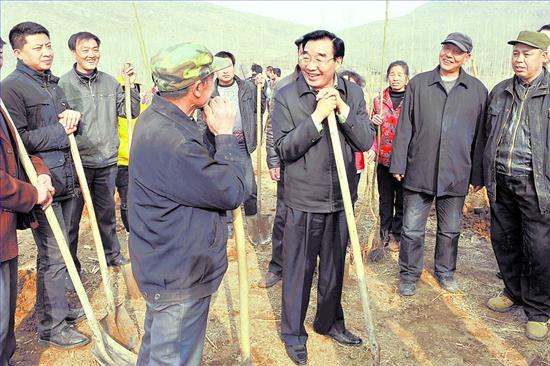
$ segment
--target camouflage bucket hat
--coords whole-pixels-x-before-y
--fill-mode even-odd
[[[159,91],[164,92],[181,90],[191,85],[197,80],[202,79],[215,72],[225,68],[231,65],[230,61],[226,59],[218,57],[214,57],[210,51],[205,47],[201,45],[193,43],[182,43],[162,50],[151,58],[151,68],[153,81],[157,86]]]

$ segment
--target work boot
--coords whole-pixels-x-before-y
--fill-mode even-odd
[[[526,334],[527,338],[532,339],[530,340],[542,341],[546,339],[548,335],[548,325],[546,322],[528,321],[526,327]]]
[[[38,342],[43,345],[49,346],[50,345],[58,348],[67,349],[83,346],[89,343],[90,341],[89,337],[79,332],[73,328],[73,326],[68,325],[58,332],[54,334],[44,335],[39,335],[39,338]]]
[[[265,275],[263,279],[258,282],[258,287],[263,288],[269,288],[273,286],[278,282],[281,280],[281,276],[268,271]]]
[[[502,313],[510,311],[514,306],[515,305],[513,301],[508,297],[503,294],[498,295],[498,296],[491,298],[487,301],[487,307],[493,311]]]

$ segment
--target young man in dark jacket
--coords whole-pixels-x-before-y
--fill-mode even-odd
[[[128,263],[128,259],[123,257],[120,251],[120,244],[116,234],[115,203],[114,199],[119,142],[118,131],[118,116],[125,117],[125,92],[115,78],[97,69],[100,58],[100,39],[94,34],[87,32],[79,32],[72,35],[68,41],[69,48],[76,61],[72,69],[60,78],[59,84],[63,89],[70,105],[82,113],[82,122],[76,139],[91,196],[108,265],[119,266]],[[77,257],[79,226],[84,204],[81,197],[76,203],[69,231],[69,246],[78,271],[82,267]],[[128,75],[131,84],[132,112],[134,118],[139,114],[139,92],[134,85],[135,75],[132,64],[127,63],[123,67],[122,75]]]
[[[129,191],[129,214],[131,258],[134,273],[147,305],[144,326],[145,330],[137,365],[163,364],[196,366],[200,364],[211,295],[218,289],[227,267],[227,236],[226,211],[238,208],[250,191],[245,178],[245,159],[232,132],[236,113],[228,99],[223,97],[210,98],[214,90],[214,73],[230,64],[224,59],[216,58],[202,45],[184,43],[165,49],[152,58],[152,77],[159,90],[148,109],[138,118],[131,148]],[[204,108],[208,132],[203,131],[192,117],[197,108]]]
[[[66,235],[78,192],[78,188],[67,135],[75,132],[80,118],[80,113],[69,109],[64,93],[57,83],[59,79],[50,72],[53,60],[53,53],[48,31],[41,25],[30,22],[24,22],[13,27],[9,35],[9,41],[18,60],[16,70],[3,80],[0,88],[2,98],[19,132],[28,152],[41,158],[50,170],[55,194],[52,206],[62,229]],[[64,282],[66,273],[66,267],[57,243],[43,211],[38,207],[32,211],[40,225],[32,231],[38,248],[37,269],[37,298],[36,309],[38,316],[38,333],[40,342],[66,348],[86,345],[90,339],[77,331],[68,324],[84,317],[82,308],[70,309],[65,296]]]
[[[491,241],[504,283],[503,294],[490,299],[487,304],[490,309],[499,312],[505,312],[517,305],[522,306],[527,316],[526,336],[535,340],[544,340],[548,334],[548,321],[550,316],[550,72],[543,67],[550,40],[544,33],[524,31],[519,33],[518,38],[507,43],[513,45],[512,66],[515,76],[496,85],[489,96],[488,112],[484,131],[485,149],[483,157],[485,183],[491,202]]]
[[[283,277],[281,327],[281,334],[288,356],[297,364],[307,363],[307,334],[303,325],[309,302],[311,283],[318,256],[320,260],[317,311],[313,327],[317,333],[327,335],[342,344],[357,345],[363,341],[346,329],[341,301],[345,256],[348,239],[348,233],[341,191],[334,160],[327,121],[329,114],[335,111],[338,121],[338,128],[349,182],[356,175],[355,152],[368,150],[374,139],[374,129],[368,117],[363,93],[360,87],[336,75],[336,71],[343,61],[344,53],[344,41],[327,31],[314,31],[303,36],[303,53],[299,58],[301,73],[298,78],[280,89],[275,95],[272,120],[275,145],[284,163],[284,202],[287,208],[283,242]],[[357,199],[356,185],[350,184],[349,188],[353,201]]]
[[[401,234],[399,262],[400,270],[400,295],[411,296],[416,293],[416,284],[423,269],[425,227],[432,203],[435,198],[437,214],[437,230],[435,254],[435,275],[441,286],[449,292],[455,292],[459,290],[454,277],[456,266],[462,207],[471,182],[478,190],[482,183],[482,170],[480,164],[472,164],[478,131],[482,127],[486,106],[487,90],[481,82],[465,72],[462,65],[469,60],[473,42],[467,35],[460,33],[450,33],[442,43],[442,48],[439,54],[439,66],[433,70],[419,74],[412,79],[407,87],[393,144],[390,171],[398,181],[403,181],[403,224]]]
[[[0,121],[0,258],[0,365],[8,365],[10,359],[16,350],[16,340],[14,332],[17,291],[18,267],[17,222],[24,218],[17,216],[28,214],[37,204],[45,209],[51,204],[55,191],[51,183],[50,173],[42,160],[34,156],[30,156],[38,176],[36,185],[28,183],[21,165],[17,147],[16,132],[8,122],[9,118],[7,111],[1,108]],[[2,67],[4,42],[0,37],[0,68]],[[36,221],[32,220],[32,225],[37,225]]]

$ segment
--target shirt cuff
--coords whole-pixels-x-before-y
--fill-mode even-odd
[[[311,117],[312,121],[313,121],[314,125],[319,133],[323,130],[322,119],[321,121],[317,121],[312,113]]]
[[[350,107],[347,105],[345,105],[345,107],[343,111],[340,111],[336,113],[337,118],[340,123],[344,123],[346,122],[350,112]]]

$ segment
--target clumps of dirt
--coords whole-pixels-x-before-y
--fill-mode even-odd
[[[15,327],[27,331],[36,331],[36,326],[34,308],[35,303],[36,281],[36,272],[29,270],[20,270],[18,273],[18,294],[15,318]]]

